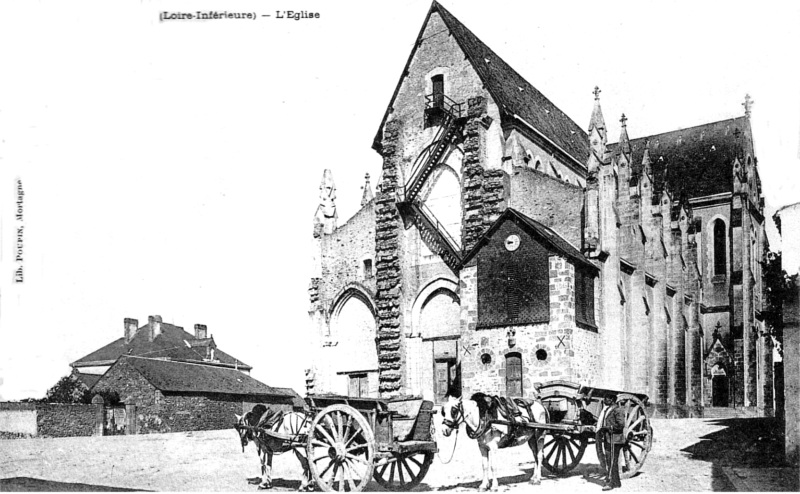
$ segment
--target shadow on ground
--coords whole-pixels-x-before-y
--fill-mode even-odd
[[[101,492],[121,492],[142,491],[137,489],[131,489],[89,484],[60,482],[27,477],[14,477],[12,478],[0,479],[0,491],[5,492],[86,492],[90,491]]]
[[[712,490],[730,492],[736,490],[723,470],[727,467],[746,468],[773,468],[785,466],[783,439],[779,422],[774,418],[731,418],[714,420],[711,424],[724,427],[724,428],[700,438],[698,442],[683,449],[692,459],[710,462],[712,466]]]

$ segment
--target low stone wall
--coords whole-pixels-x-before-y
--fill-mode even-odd
[[[102,417],[102,405],[31,403],[0,402],[0,432],[6,433],[13,436],[67,437],[78,436],[91,436],[97,433],[97,423],[98,417]]]
[[[95,435],[97,430],[96,426],[98,417],[102,417],[102,405],[58,404],[37,404],[37,427],[39,436],[56,437],[89,436]]]

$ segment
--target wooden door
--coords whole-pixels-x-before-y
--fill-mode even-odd
[[[521,355],[514,353],[516,354],[511,354],[506,357],[506,390],[507,396],[517,397],[521,397],[523,389],[522,384],[522,366]]]
[[[438,403],[442,403],[449,388],[451,381],[451,370],[452,364],[450,361],[442,360],[435,361],[435,380],[434,384],[435,400]]]

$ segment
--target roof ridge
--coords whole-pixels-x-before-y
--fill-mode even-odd
[[[583,128],[555,104],[509,64],[456,17],[440,4],[434,0],[434,5],[438,7],[444,14],[442,18],[452,33],[454,28],[448,24],[452,21],[457,23],[458,27],[462,28],[487,50],[490,54],[495,56],[514,75],[533,90],[540,95],[542,99],[549,104],[563,116],[569,120],[574,125],[583,132]],[[454,37],[459,45],[467,56],[471,58],[469,49],[464,46],[457,35]],[[479,61],[471,60],[477,72],[481,72]],[[486,87],[488,91],[493,93],[490,87]],[[497,99],[503,99],[494,94],[492,94]]]
[[[696,125],[688,127],[683,127],[676,129],[642,136],[634,138],[629,138],[629,142],[634,141],[638,141],[643,139],[647,139],[673,133],[679,132],[696,130],[697,129],[731,121],[744,120],[746,117],[732,117]],[[607,144],[610,146],[615,146],[619,145],[619,141]]]
[[[457,18],[439,3],[434,0],[434,3],[450,17],[454,21],[471,35],[487,49],[492,55],[496,56],[498,60],[508,67],[512,73],[539,93],[544,99],[565,116],[571,120],[573,120],[559,108],[547,97],[509,64],[490,47],[485,43],[471,30]],[[462,45],[462,50],[469,56],[468,50],[466,50]],[[445,23],[449,23],[447,19],[443,17]],[[578,126],[577,122],[572,121],[577,126]],[[452,31],[452,26],[448,26]],[[459,41],[457,36],[455,40]],[[460,41],[459,44],[461,46]]]

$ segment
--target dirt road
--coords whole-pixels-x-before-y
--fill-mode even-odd
[[[232,430],[152,435],[80,438],[0,440],[0,491],[17,490],[109,490],[128,489],[166,491],[256,491],[255,486],[247,485],[246,478],[259,474],[259,465],[252,445],[243,455],[236,433]],[[767,439],[773,425],[764,419],[742,419],[716,420],[684,419],[680,420],[653,420],[655,442],[642,470],[635,478],[624,481],[622,491],[700,491],[733,490],[723,471],[723,466],[768,465],[777,446]],[[531,471],[531,452],[524,447],[500,451],[496,465],[501,491],[577,491],[600,492],[601,480],[593,470],[598,462],[591,445],[578,468],[562,479],[545,475],[541,487],[531,487],[526,483]],[[459,437],[452,463],[444,465],[437,456],[424,482],[415,490],[475,491],[482,475],[480,456],[476,444],[461,433]],[[276,490],[295,490],[299,484],[301,469],[292,454],[275,457],[274,470]],[[442,458],[447,459],[453,447],[452,437],[439,441]],[[370,490],[381,490],[377,484],[370,484]]]

